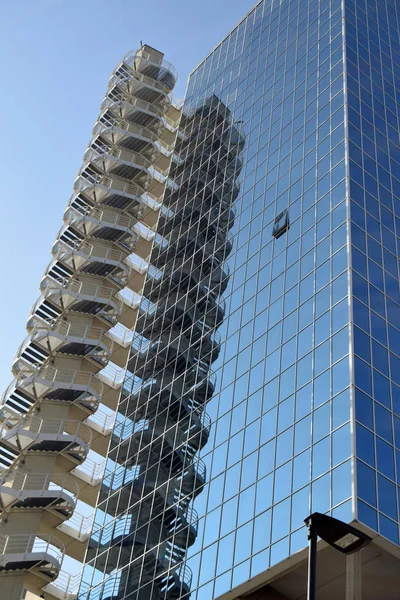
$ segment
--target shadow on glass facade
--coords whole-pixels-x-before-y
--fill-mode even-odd
[[[216,378],[211,367],[221,353],[221,340],[217,330],[223,321],[226,306],[219,296],[227,289],[230,272],[224,261],[232,250],[230,231],[235,221],[234,202],[240,192],[237,179],[242,166],[240,156],[245,142],[228,109],[215,95],[211,95],[199,108],[183,116],[181,131],[176,145],[161,216],[128,365],[128,374],[118,408],[118,417],[108,456],[108,470],[101,490],[96,516],[96,524],[89,543],[86,572],[93,574],[95,579],[83,583],[95,586],[84,597],[99,598],[176,599],[190,596],[192,572],[189,566],[181,566],[187,551],[197,540],[199,516],[190,503],[201,493],[206,481],[206,467],[197,454],[207,443],[211,429],[211,420],[205,409],[215,390]],[[96,586],[96,577],[103,582]]]

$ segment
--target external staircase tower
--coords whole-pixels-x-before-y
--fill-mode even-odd
[[[64,224],[58,233],[52,250],[53,256],[40,284],[41,296],[33,307],[27,325],[28,335],[19,348],[12,368],[14,379],[3,395],[1,403],[0,456],[0,582],[3,598],[21,600],[27,593],[51,599],[75,599],[79,581],[74,581],[61,570],[64,554],[83,562],[91,525],[75,511],[77,498],[95,508],[124,375],[137,318],[181,112],[171,96],[177,74],[161,53],[146,45],[124,57],[112,74],[91,139],[64,215]],[[104,457],[103,465],[88,459],[90,448]]]

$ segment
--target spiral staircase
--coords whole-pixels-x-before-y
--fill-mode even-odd
[[[211,422],[205,408],[215,389],[215,375],[210,368],[220,353],[220,337],[217,329],[223,321],[226,306],[220,295],[225,291],[230,273],[224,261],[233,248],[229,231],[235,220],[234,202],[239,192],[237,178],[241,168],[240,154],[245,140],[232,122],[229,110],[215,97],[211,97],[193,116],[182,115],[181,128],[174,151],[162,207],[132,342],[127,374],[121,393],[116,422],[111,438],[109,459],[116,468],[106,474],[99,495],[97,525],[91,534],[86,561],[87,567],[102,573],[102,582],[81,590],[81,600],[121,600],[130,594],[139,600],[176,600],[190,597],[192,575],[184,560],[197,535],[197,514],[191,505],[206,483],[206,467],[197,455],[209,438]]]
[[[105,465],[93,461],[89,454],[92,449],[106,459],[117,407],[140,305],[176,136],[180,113],[170,94],[177,78],[174,68],[163,60],[162,54],[147,45],[126,55],[112,74],[91,139],[64,215],[64,223],[57,235],[52,251],[53,256],[40,283],[41,295],[33,307],[27,323],[28,335],[19,348],[12,368],[14,379],[2,395],[0,413],[0,574],[3,597],[12,600],[36,595],[49,600],[72,600],[77,597],[79,580],[70,577],[61,570],[64,554],[83,562],[91,526],[86,517],[79,516],[75,509],[78,498],[95,508]],[[169,528],[177,521],[182,530],[185,516],[172,511],[169,516]]]

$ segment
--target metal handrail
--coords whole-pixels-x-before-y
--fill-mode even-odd
[[[200,459],[194,463],[194,465],[196,473],[202,477],[204,479],[205,479],[206,473],[206,466],[204,462]]]
[[[10,383],[2,394],[0,400],[0,418],[2,419],[10,413],[14,415],[18,413],[7,405],[6,407],[7,400],[9,396],[15,389],[16,383],[15,377],[11,383]],[[1,431],[2,427],[0,424],[0,438],[1,436]],[[3,413],[4,410],[4,415]]]
[[[158,307],[158,304],[153,302],[148,298],[144,296],[142,296],[140,304],[140,311],[147,314],[147,315],[152,314],[157,311]]]
[[[106,431],[110,430],[113,426],[115,421],[116,415],[115,413],[110,414],[100,409],[91,415],[84,421],[87,425],[91,426],[93,424],[99,425],[102,430]]]
[[[208,369],[203,378],[198,381],[194,384],[190,386],[187,386],[187,390],[185,391],[185,395],[189,394],[197,388],[200,384],[206,380],[215,388],[217,375],[212,369]],[[136,394],[141,388],[146,386],[157,382],[157,377],[151,377],[146,379],[138,379],[133,382],[132,388],[133,389],[129,388],[129,393]],[[175,380],[175,381],[179,382],[183,379],[181,377]]]
[[[112,387],[116,387],[121,386],[125,377],[125,370],[121,368],[117,368],[110,363],[98,374],[102,377],[102,380]]]
[[[162,237],[158,233],[155,242],[158,245],[163,249],[169,245],[171,246],[180,242],[183,235],[202,250],[205,250],[207,255],[224,249],[228,244],[232,244],[234,237],[232,233],[219,230],[216,231],[215,227],[211,225],[214,229],[212,238],[206,239],[203,233],[198,233],[188,226],[181,226],[180,231],[173,230]]]
[[[84,161],[87,162],[96,161],[96,159],[106,158],[108,155],[118,159],[147,169],[151,168],[152,164],[150,160],[136,152],[126,150],[126,149],[113,148],[112,146],[107,146],[103,148],[91,146],[84,152]]]
[[[103,343],[111,348],[112,345],[110,345],[106,336],[106,330],[98,327],[80,325],[72,323],[68,323],[64,321],[57,326],[57,328],[53,329],[53,333],[58,333],[66,336],[67,337],[71,337],[84,338],[85,340],[89,340],[94,343],[94,342]]]
[[[33,317],[39,318],[43,321],[46,320],[35,314],[43,302],[52,297],[54,302],[58,295],[60,301],[64,290],[66,294],[70,293],[78,298],[80,294],[87,297],[94,302],[100,302],[112,305],[115,315],[120,314],[123,303],[112,288],[104,286],[98,286],[67,278],[58,280],[53,279],[45,276],[41,283],[41,288],[43,293],[33,305],[31,310],[29,322]],[[56,323],[62,316],[61,314],[53,319],[49,319],[49,323]]]
[[[176,208],[176,211],[172,211],[173,215],[180,212],[192,203],[198,202],[196,208],[205,208],[205,212],[210,212],[210,206],[208,203],[208,199],[200,200],[194,191],[187,189],[184,194],[179,196],[169,207],[170,210]],[[231,212],[235,218],[237,214],[237,207],[234,202],[230,202],[225,206],[226,203],[223,200],[222,208],[223,206],[223,211],[220,210],[220,206],[212,207],[211,210],[217,212],[216,220],[219,220],[225,212]]]
[[[217,309],[219,308],[223,313],[224,315],[226,312],[226,299],[221,297],[217,297],[219,298],[215,301],[215,305]]]
[[[220,332],[217,330],[215,330],[211,332],[210,337],[210,339],[214,345],[220,345],[222,340]]]
[[[139,334],[134,334],[134,336],[131,345],[131,350],[136,352],[145,353],[154,342],[152,340],[148,340]]]
[[[174,181],[174,180],[169,177],[167,179],[166,186],[171,192],[175,192],[179,189],[180,185]]]
[[[150,172],[154,178],[155,178],[159,180],[160,177],[164,178],[162,179],[163,181],[168,177],[169,169],[170,168],[165,169],[161,169],[158,165],[157,167],[153,165],[152,165],[150,169]]]
[[[127,287],[125,287],[118,292],[118,297],[121,301],[127,305],[132,308],[137,308],[140,304],[142,297],[141,295]]]
[[[154,66],[163,68],[166,70],[170,71],[176,81],[178,74],[176,68],[170,62],[163,60],[159,61],[155,60],[151,54],[141,48],[129,52],[123,57],[123,62],[127,64],[132,68],[130,63],[133,62],[134,64],[136,60],[144,60]]]
[[[16,359],[22,354],[32,341],[37,342],[44,338],[54,336],[58,336],[68,338],[77,338],[86,343],[94,345],[102,345],[108,353],[111,353],[113,345],[108,336],[106,335],[107,331],[98,327],[80,325],[64,321],[60,321],[53,325],[42,323],[38,323],[33,327],[31,335],[26,338],[19,347],[16,353]]]
[[[8,489],[12,490],[37,492],[50,491],[56,489],[62,491],[66,491],[73,500],[75,505],[78,498],[80,489],[79,486],[71,476],[66,474],[32,473],[22,473],[18,470],[10,473],[0,479],[0,486],[7,486]]]
[[[118,263],[123,263],[126,254],[121,251],[114,248],[106,247],[98,242],[92,244],[88,242],[82,242],[80,241],[71,245],[67,242],[59,239],[53,244],[53,253],[56,258],[62,260],[64,254],[68,256],[75,253],[80,253],[87,256],[89,258],[107,260]]]
[[[110,521],[99,527],[91,534],[100,540],[105,538],[110,539],[119,537],[128,534],[131,524],[132,515],[135,509],[131,506],[130,512],[118,516],[117,520]]]
[[[215,387],[216,383],[217,375],[216,377],[216,372],[210,369],[208,372],[206,377],[213,386]]]
[[[165,341],[170,345],[176,345],[178,338],[177,336],[173,337],[161,337],[160,339],[152,340],[148,340],[139,334],[134,334],[131,346],[132,351],[143,355],[145,353],[152,347],[156,345],[161,341]],[[221,337],[219,333],[215,331],[211,333],[210,338],[213,343],[217,345],[221,343]],[[188,350],[188,351],[192,350],[188,344],[184,351]],[[208,332],[204,332],[204,337],[208,335]]]
[[[81,580],[81,574],[72,575],[64,571],[60,571],[56,579],[52,582],[44,587],[43,590],[46,591],[47,586],[54,586],[60,589],[66,594],[71,594],[78,593],[79,591]],[[51,588],[48,590],[51,595]]]
[[[150,263],[148,271],[148,277],[156,281],[160,280],[164,275],[164,269],[160,269],[158,268],[154,265]]]
[[[158,304],[150,301],[148,298],[142,297],[140,308],[141,313],[146,313],[146,318],[151,317],[158,312],[165,312],[164,304]],[[183,295],[176,294],[172,300],[170,307],[175,307],[183,301],[185,305],[185,309],[189,316],[192,311],[195,316],[200,309],[189,299]],[[202,335],[209,335],[211,340],[217,344],[221,344],[221,336],[218,330],[213,329],[210,334],[210,329],[205,329]],[[214,305],[217,310],[220,309],[224,314],[226,309],[226,301],[222,298],[214,300]],[[207,304],[204,312],[209,312],[211,307]],[[193,316],[194,321],[197,320]]]
[[[212,422],[211,418],[207,412],[205,411],[196,411],[200,420],[200,422],[202,426],[205,430],[209,432],[211,428]]]
[[[157,431],[157,425],[155,424],[157,417],[155,419],[143,418],[136,422],[129,418],[125,419],[114,427],[114,435],[122,439],[126,433],[131,436],[137,435],[149,430]],[[187,437],[187,431],[180,431],[179,423],[173,423],[167,430],[162,433],[156,433],[151,441],[145,444],[142,449],[146,447],[150,449],[155,440],[163,436],[168,440],[172,448],[179,453],[185,453],[182,443]],[[202,427],[209,432],[211,425],[211,419],[208,414],[197,411],[193,411],[197,416]],[[188,426],[190,430],[191,423],[189,419]]]
[[[228,150],[228,154],[236,150],[238,155],[240,151],[240,146],[244,145],[245,135],[236,127],[230,124],[219,136],[219,140]],[[212,120],[206,121],[200,119],[187,135],[183,132],[182,139],[186,141],[190,140],[191,143],[197,140],[199,133],[204,140],[209,132],[215,132],[215,125]]]
[[[94,514],[87,516],[83,515],[76,511],[75,510],[73,514],[66,523],[67,526],[70,527],[76,531],[79,537],[84,536],[90,534],[93,523],[94,518]]]
[[[204,271],[204,275],[202,276],[201,281],[205,281],[210,275],[210,274],[219,269],[222,274],[222,278],[224,279],[228,278],[230,273],[230,269],[229,265],[225,262],[214,260],[210,257],[209,257],[212,261],[208,271]],[[155,281],[158,281],[170,273],[171,270],[169,266],[159,268],[150,263],[148,271],[148,277]],[[182,264],[174,265],[173,273],[178,272],[181,268],[188,269],[188,264]]]
[[[79,477],[79,473],[82,473],[86,475],[92,480],[96,481],[102,479],[103,477],[107,461],[105,460],[100,463],[98,463],[88,457],[84,462],[73,470],[72,473]]]
[[[199,520],[199,516],[198,513],[194,508],[189,506],[185,511],[184,514],[186,521],[192,526]]]
[[[132,338],[134,334],[132,330],[124,326],[120,323],[118,323],[108,330],[107,335],[113,339],[118,345],[125,347],[131,343]]]
[[[132,230],[134,226],[138,223],[138,220],[131,216],[109,209],[101,210],[92,206],[88,211],[82,212],[74,207],[69,205],[64,214],[65,219],[71,223],[76,223],[78,221],[84,222],[87,218],[101,223],[105,223],[110,226],[122,227],[128,230]]]
[[[175,131],[178,129],[180,122],[180,116],[176,119],[172,119],[172,118],[166,115],[164,115],[162,120],[164,123],[164,125],[167,125]]]
[[[155,180],[161,183],[165,183],[168,178],[168,170],[161,170],[153,166],[149,169],[149,173],[153,180]]]
[[[164,94],[168,98],[170,93],[170,88],[162,83],[146,75],[134,71],[127,65],[123,68],[125,72],[121,72],[121,64],[113,71],[109,80],[108,87],[111,90],[115,86],[122,84],[128,84],[128,92],[130,82],[135,81],[142,83],[146,86],[157,90]]]
[[[107,175],[94,175],[88,178],[83,171],[75,180],[74,187],[78,192],[84,192],[89,186],[101,186],[110,189],[114,189],[123,193],[133,196],[140,202],[140,199],[145,192],[144,188],[143,188],[136,183],[130,183],[116,177],[112,177]]]
[[[157,144],[157,149],[165,155],[169,157],[172,153],[174,149],[175,145],[175,143],[167,144],[163,141],[158,139]]]
[[[92,388],[95,393],[99,396],[101,396],[103,392],[103,383],[98,379],[96,374],[89,372],[78,370],[71,370],[61,369],[51,366],[47,366],[36,372],[36,376],[51,383],[59,383],[66,384],[72,388],[74,385],[86,388]],[[23,379],[30,378],[30,375],[24,375],[22,372],[19,377],[23,383]]]
[[[234,156],[233,158],[226,154],[222,159],[219,154],[213,151],[211,147],[206,149],[201,153],[202,161],[199,160],[197,141],[197,136],[194,136],[190,143],[176,150],[174,154],[174,160],[180,167],[183,163],[187,167],[187,160],[190,158],[194,164],[201,167],[200,162],[204,162],[204,159],[210,160],[222,173],[230,174],[231,175],[236,172],[237,168],[242,167],[242,162],[240,156]],[[211,127],[209,128],[210,133],[215,130]],[[190,134],[187,139],[193,136]],[[206,130],[202,129],[202,133]],[[202,168],[204,171],[204,163]],[[181,156],[182,153],[183,159]]]
[[[104,133],[104,130],[110,128],[115,128],[126,131],[150,141],[159,151],[171,154],[174,148],[174,143],[170,144],[167,144],[159,139],[159,135],[153,132],[149,129],[129,122],[122,119],[114,119],[109,119],[109,123],[104,123],[100,121],[96,122],[92,132],[94,136]]]
[[[104,98],[101,104],[101,110],[104,114],[104,112],[109,109],[113,110],[113,108],[122,105],[126,104],[130,106],[140,108],[148,112],[152,113],[156,116],[163,117],[165,112],[165,108],[160,108],[151,103],[136,97],[126,94],[124,98],[122,97],[118,99],[108,96]]]
[[[45,534],[40,538],[33,534],[16,534],[8,535],[0,534],[0,554],[4,555],[9,554],[16,554],[39,553],[48,554],[54,558],[61,565],[65,550],[64,546],[56,536],[49,534]]]
[[[178,110],[179,110],[182,108],[184,103],[184,99],[179,98],[176,96],[172,94],[170,96],[170,101],[172,106]]]
[[[116,291],[112,288],[100,285],[96,285],[78,281],[74,279],[66,279],[58,286],[54,281],[52,285],[47,287],[46,292],[46,298],[52,294],[58,293],[62,290],[78,295],[84,296],[88,296],[97,301],[102,300],[105,302],[112,300],[116,303],[122,305],[121,301],[116,296]],[[34,306],[34,307],[42,301],[40,297]]]
[[[75,183],[76,187],[79,191],[83,191],[89,187],[98,185],[110,189],[110,190],[115,189],[123,194],[127,194],[135,197],[140,202],[143,197],[147,196],[157,204],[160,204],[160,199],[146,191],[137,184],[133,184],[119,179],[103,175],[99,175],[92,180],[87,180],[82,176],[78,177]]]
[[[178,166],[185,164],[186,160],[186,156],[185,158],[181,158],[175,148],[175,150],[172,155],[172,161]]]
[[[43,419],[30,415],[23,419],[15,418],[9,418],[0,426],[0,439],[8,438],[24,431],[32,433],[36,435],[55,435],[78,436],[89,448],[92,440],[92,433],[89,427],[81,422],[67,419]]]
[[[115,128],[123,130],[147,139],[154,143],[158,142],[158,135],[146,127],[140,126],[130,122],[123,119],[110,118],[107,122],[103,122],[98,120],[95,124],[93,130],[93,134],[97,135],[101,133],[106,129],[111,128]]]
[[[180,566],[173,571],[176,575],[179,581],[181,582],[183,581],[190,590],[193,574],[191,569],[186,564],[182,563]]]
[[[135,166],[142,167],[145,171],[146,179],[155,179],[163,183],[166,179],[168,174],[168,170],[163,170],[158,167],[157,168],[146,158],[136,153],[118,150],[113,148],[107,147],[103,153],[101,148],[89,148],[85,153],[84,158],[87,163],[82,167],[81,172],[85,171],[89,163],[93,163],[100,168],[107,172],[107,169],[99,163],[104,159],[111,156]],[[148,184],[147,180],[144,184],[145,188]]]
[[[168,116],[165,112],[166,107],[160,108],[151,103],[130,95],[131,94],[124,94],[124,96],[118,94],[118,97],[106,96],[101,103],[101,114],[103,115],[108,110],[114,111],[114,112],[125,105],[129,107],[141,109],[146,112],[147,112],[160,119],[162,124],[174,133],[179,126],[180,120],[180,114],[178,118],[174,119]]]

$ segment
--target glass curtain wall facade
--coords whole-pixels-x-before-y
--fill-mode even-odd
[[[312,511],[325,512],[345,521],[358,520],[398,544],[398,490],[396,477],[400,454],[399,286],[397,244],[400,192],[398,103],[400,54],[398,5],[394,0],[266,0],[258,4],[190,76],[179,138],[154,248],[131,359],[110,456],[109,479],[104,482],[86,565],[80,599],[214,599],[307,546],[303,519]]]

